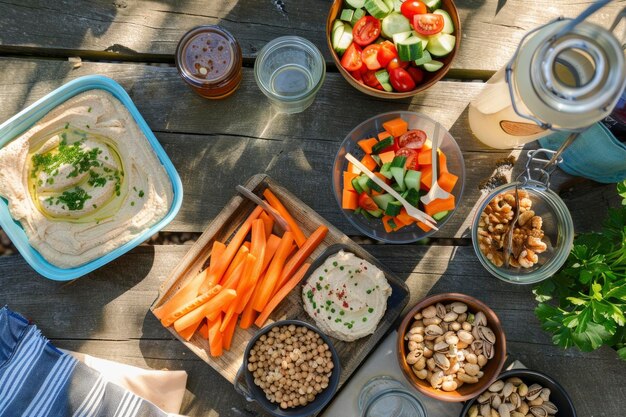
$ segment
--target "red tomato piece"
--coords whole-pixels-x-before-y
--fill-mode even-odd
[[[385,41],[380,44],[380,48],[378,52],[377,58],[379,62],[382,67],[387,67],[388,65],[393,59],[398,57],[398,54],[394,44],[389,41]]]
[[[363,64],[362,59],[362,50],[358,45],[353,42],[348,48],[345,52],[341,60],[341,64],[346,70],[351,71],[355,71],[360,69]]]
[[[405,165],[405,169],[418,170],[418,152],[414,149],[404,147],[399,149],[396,153],[396,157],[399,156],[405,156],[407,159]]]
[[[371,211],[379,209],[377,205],[374,201],[367,193],[364,192],[359,195],[358,202],[359,207],[363,209]]]
[[[361,46],[365,46],[370,44],[376,40],[380,36],[381,30],[381,22],[377,19],[372,16],[367,15],[363,17],[356,22],[353,29],[353,38],[354,42]]]
[[[420,69],[412,66],[406,69],[409,73],[415,82],[416,84],[420,84],[423,80],[424,76],[424,72]]]
[[[355,71],[350,72],[351,76],[358,82],[363,84],[364,82],[361,71],[359,70]]]
[[[416,0],[407,0],[403,3],[402,3],[400,11],[407,19],[412,19],[414,15],[419,14],[423,14],[428,13],[427,7],[422,1]]]
[[[408,131],[404,134],[399,137],[399,146],[402,148],[417,149],[421,149],[423,145],[427,138],[426,134],[423,130],[415,129]]]
[[[402,61],[396,56],[390,61],[386,67],[386,68],[390,73],[393,69],[398,68],[405,68],[409,66],[409,62],[403,61]]]
[[[381,151],[380,153],[388,152],[389,151],[393,151],[395,152],[399,150],[401,146],[399,144],[399,137],[394,137],[394,141],[393,145],[387,147],[382,150]]]
[[[378,60],[377,56],[381,47],[379,44],[373,44],[367,46],[363,51],[362,55],[362,59],[364,63],[369,70],[379,70],[382,66]]]
[[[415,31],[423,35],[431,35],[439,33],[443,29],[444,23],[443,15],[438,14],[429,13],[423,14],[415,15],[413,19],[413,24]]]
[[[375,75],[375,71],[369,70],[363,74],[363,80],[366,85],[375,88],[379,89],[378,88],[382,89],[382,86],[378,80]]]
[[[415,82],[409,73],[405,69],[401,68],[396,68],[388,72],[390,76],[390,83],[394,89],[400,92],[404,92],[413,90],[416,86]]]

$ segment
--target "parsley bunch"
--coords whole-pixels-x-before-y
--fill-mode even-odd
[[[563,268],[551,278],[536,286],[533,291],[538,304],[535,313],[541,322],[543,329],[553,334],[552,341],[563,348],[575,346],[582,351],[592,351],[604,345],[612,346],[616,349],[620,358],[626,361],[626,181],[618,185],[618,192],[624,199],[620,209],[611,209],[600,233],[584,233],[576,237],[573,248]]]

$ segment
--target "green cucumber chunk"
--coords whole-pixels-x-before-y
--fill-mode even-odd
[[[415,60],[414,63],[417,65],[422,65],[431,61],[433,59],[428,51],[429,50],[423,50],[423,54],[421,58]]]
[[[372,147],[372,154],[377,154],[379,153],[386,148],[393,145],[395,139],[391,136],[388,137],[380,141]]]
[[[385,214],[388,215],[392,216],[396,216],[400,213],[403,206],[401,205],[403,204],[398,201],[392,201],[394,202],[389,202],[385,210]]]
[[[363,193],[364,191],[360,185],[358,179],[358,177],[356,177],[352,179],[351,183],[355,191],[359,194]]]
[[[431,60],[431,61],[424,64],[423,63],[423,67],[426,71],[430,72],[434,72],[442,68],[444,64],[442,62],[435,60]]]
[[[441,57],[449,54],[454,49],[456,40],[455,36],[445,33],[439,33],[439,34],[431,36],[427,48],[431,55],[438,57]]]
[[[394,11],[400,13],[401,11],[401,7],[404,0],[394,0]]]
[[[343,9],[340,16],[340,20],[345,21],[349,23],[351,22],[354,14],[354,10],[352,9]]]
[[[363,190],[361,191],[369,194],[370,193],[370,189],[368,185],[367,186],[367,182],[369,179],[366,175],[362,175],[356,178],[360,187]]]
[[[408,19],[403,15],[396,12],[391,13],[382,20],[382,36],[392,40],[394,34],[405,32],[411,30],[411,25]]]
[[[365,16],[366,13],[364,9],[360,8],[356,9],[355,8],[352,19],[349,23],[354,26],[358,20]]]
[[[410,204],[415,207],[418,207],[420,200],[420,192],[417,190],[413,188],[409,188],[406,192],[404,196],[405,200]]]
[[[413,31],[409,30],[404,32],[397,33],[392,36],[392,39],[397,49],[397,44],[409,38],[413,35]]]
[[[365,0],[345,0],[346,5],[352,8],[357,9],[363,8],[365,4]]]
[[[442,15],[442,16],[444,20],[444,26],[441,32],[441,33],[450,34],[454,33],[455,28],[452,20],[450,16],[445,10],[441,9],[437,9],[432,13]]]
[[[401,187],[400,185],[394,182],[391,186],[393,190],[399,193],[406,191],[406,189]]]
[[[418,191],[420,187],[421,173],[420,171],[411,170],[407,170],[404,179],[405,184],[408,189],[414,189]]]
[[[379,156],[377,155],[371,155],[372,159],[376,162],[378,166],[381,166],[382,164],[382,162]]]
[[[394,176],[391,173],[390,169],[391,165],[391,162],[386,162],[388,163],[383,164],[380,170],[380,174],[389,179],[390,179]]]
[[[423,52],[421,40],[416,37],[411,37],[407,39],[398,43],[397,45],[397,49],[400,60],[405,61],[413,61],[419,59],[423,56]]]
[[[368,214],[376,218],[381,218],[383,215],[383,210],[379,209],[375,210],[365,210]]]
[[[429,8],[428,9],[432,11],[433,10],[439,9],[441,6],[441,0],[424,0],[425,5]]]
[[[331,37],[333,48],[333,49],[337,50],[340,41],[345,29],[344,23],[340,20],[335,20],[333,24],[333,27],[331,33]]]
[[[405,156],[396,156],[392,161],[391,165],[390,170],[398,186],[401,191],[405,191],[406,187],[404,181],[405,168],[406,158]]]
[[[383,88],[384,90],[389,92],[393,91],[393,88],[390,83],[389,78],[390,78],[388,73],[385,69],[381,69],[375,73],[375,75],[377,79]]]
[[[418,38],[422,43],[422,49],[426,50],[429,42],[430,38],[429,36],[422,35],[416,32],[417,31],[412,31],[412,36]]]
[[[394,11],[394,0],[383,0],[385,4],[386,4],[390,11],[390,12]]]
[[[369,14],[378,19],[382,19],[389,14],[391,10],[389,8],[387,4],[382,0],[366,0],[364,4],[365,9],[369,12]]]
[[[449,211],[443,211],[436,213],[432,215],[433,219],[437,220],[435,221],[439,221],[441,220],[448,215]]]
[[[372,196],[372,198],[379,208],[384,211],[389,203],[397,201],[394,197],[389,194],[379,194],[381,195]]]
[[[383,192],[383,189],[375,182],[371,179],[369,177],[366,183],[368,187],[372,190],[379,192]]]

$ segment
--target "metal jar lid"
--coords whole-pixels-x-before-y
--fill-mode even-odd
[[[622,47],[611,32],[598,25],[585,21],[579,23],[569,31],[561,33],[563,28],[568,24],[569,20],[559,20],[545,26],[534,34],[520,49],[514,64],[514,81],[521,100],[535,118],[543,122],[544,127],[564,128],[570,130],[583,129],[607,116],[615,105],[626,85],[626,64]]]

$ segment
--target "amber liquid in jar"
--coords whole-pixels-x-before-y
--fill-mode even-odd
[[[239,44],[231,34],[219,26],[200,26],[193,29],[183,36],[178,45],[176,52],[176,63],[179,73],[183,79],[192,89],[205,98],[214,99],[220,99],[226,97],[234,92],[240,84],[242,77],[242,56]]]

